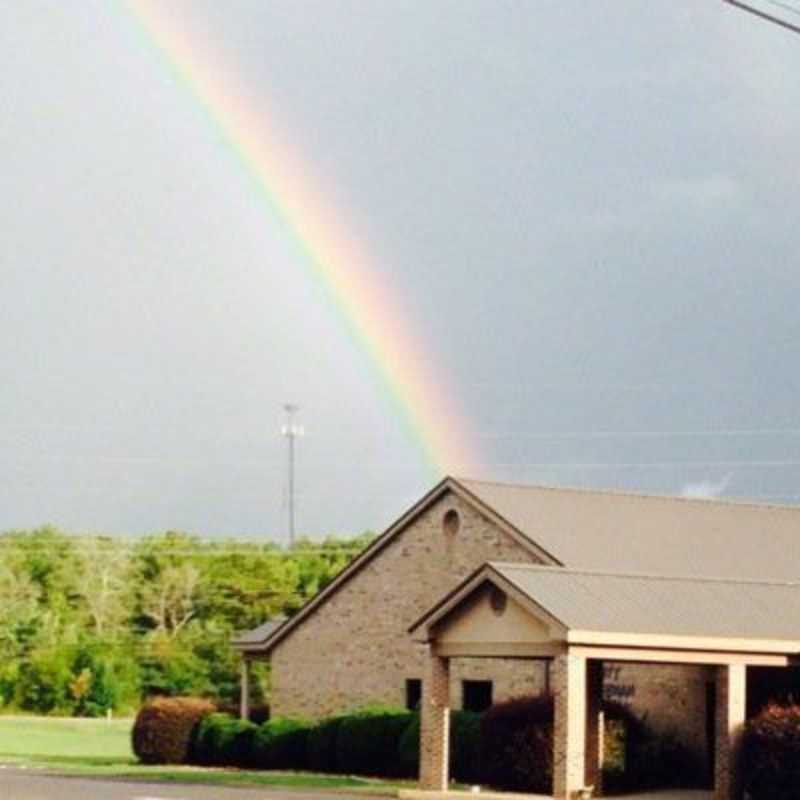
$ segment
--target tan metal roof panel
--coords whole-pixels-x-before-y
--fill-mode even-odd
[[[756,505],[745,503],[494,483],[457,478],[460,485],[568,567],[608,571],[787,580],[800,579],[800,507]]]
[[[800,640],[800,583],[765,582],[727,579],[712,579],[621,574],[527,565],[492,563],[488,566],[571,630],[678,636],[719,637],[735,639]]]

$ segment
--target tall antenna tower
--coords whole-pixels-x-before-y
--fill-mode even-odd
[[[286,414],[286,423],[282,426],[281,433],[287,439],[288,449],[288,538],[290,549],[295,543],[295,439],[304,434],[304,429],[295,423],[295,415],[300,408],[296,404],[286,403],[283,407]]]

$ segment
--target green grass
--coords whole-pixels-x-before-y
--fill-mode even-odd
[[[138,763],[130,748],[131,720],[86,720],[28,717],[0,717],[0,763],[42,767],[58,773],[169,783],[226,785],[341,790],[394,796],[400,784],[348,776],[333,776],[308,773],[289,773],[185,767],[146,766]]]
[[[40,761],[50,758],[71,761],[86,760],[92,763],[107,763],[134,764],[135,760],[130,744],[131,720],[89,720],[19,717],[0,717],[0,758],[30,759]]]

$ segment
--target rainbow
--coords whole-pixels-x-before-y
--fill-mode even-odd
[[[309,274],[322,285],[353,342],[365,353],[392,413],[398,417],[408,438],[415,443],[429,477],[450,473],[473,473],[480,463],[472,449],[465,416],[454,399],[441,368],[432,365],[424,344],[415,336],[391,292],[379,280],[362,245],[334,211],[331,192],[320,191],[308,160],[300,156],[280,133],[275,115],[260,96],[256,103],[233,70],[206,43],[193,42],[175,19],[156,0],[121,0],[149,42],[154,45],[163,61],[197,101],[252,178],[265,212],[275,218],[296,247]]]

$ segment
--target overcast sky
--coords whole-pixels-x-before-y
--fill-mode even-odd
[[[441,371],[464,409],[484,478],[793,501],[800,497],[798,178],[800,38],[712,0],[451,0],[314,0],[170,0],[170,9],[196,45],[221,55],[218,64],[280,123],[351,232],[363,239],[375,280],[388,287],[424,347],[426,366]],[[0,199],[0,529],[52,523],[69,530],[135,534],[178,528],[205,535],[285,536],[286,486],[281,403],[297,402],[307,435],[298,443],[298,528],[314,536],[382,527],[431,485],[416,442],[404,433],[369,364],[272,213],[254,199],[252,180],[186,87],[141,33],[130,11],[113,0],[0,0],[0,143],[4,155]]]

